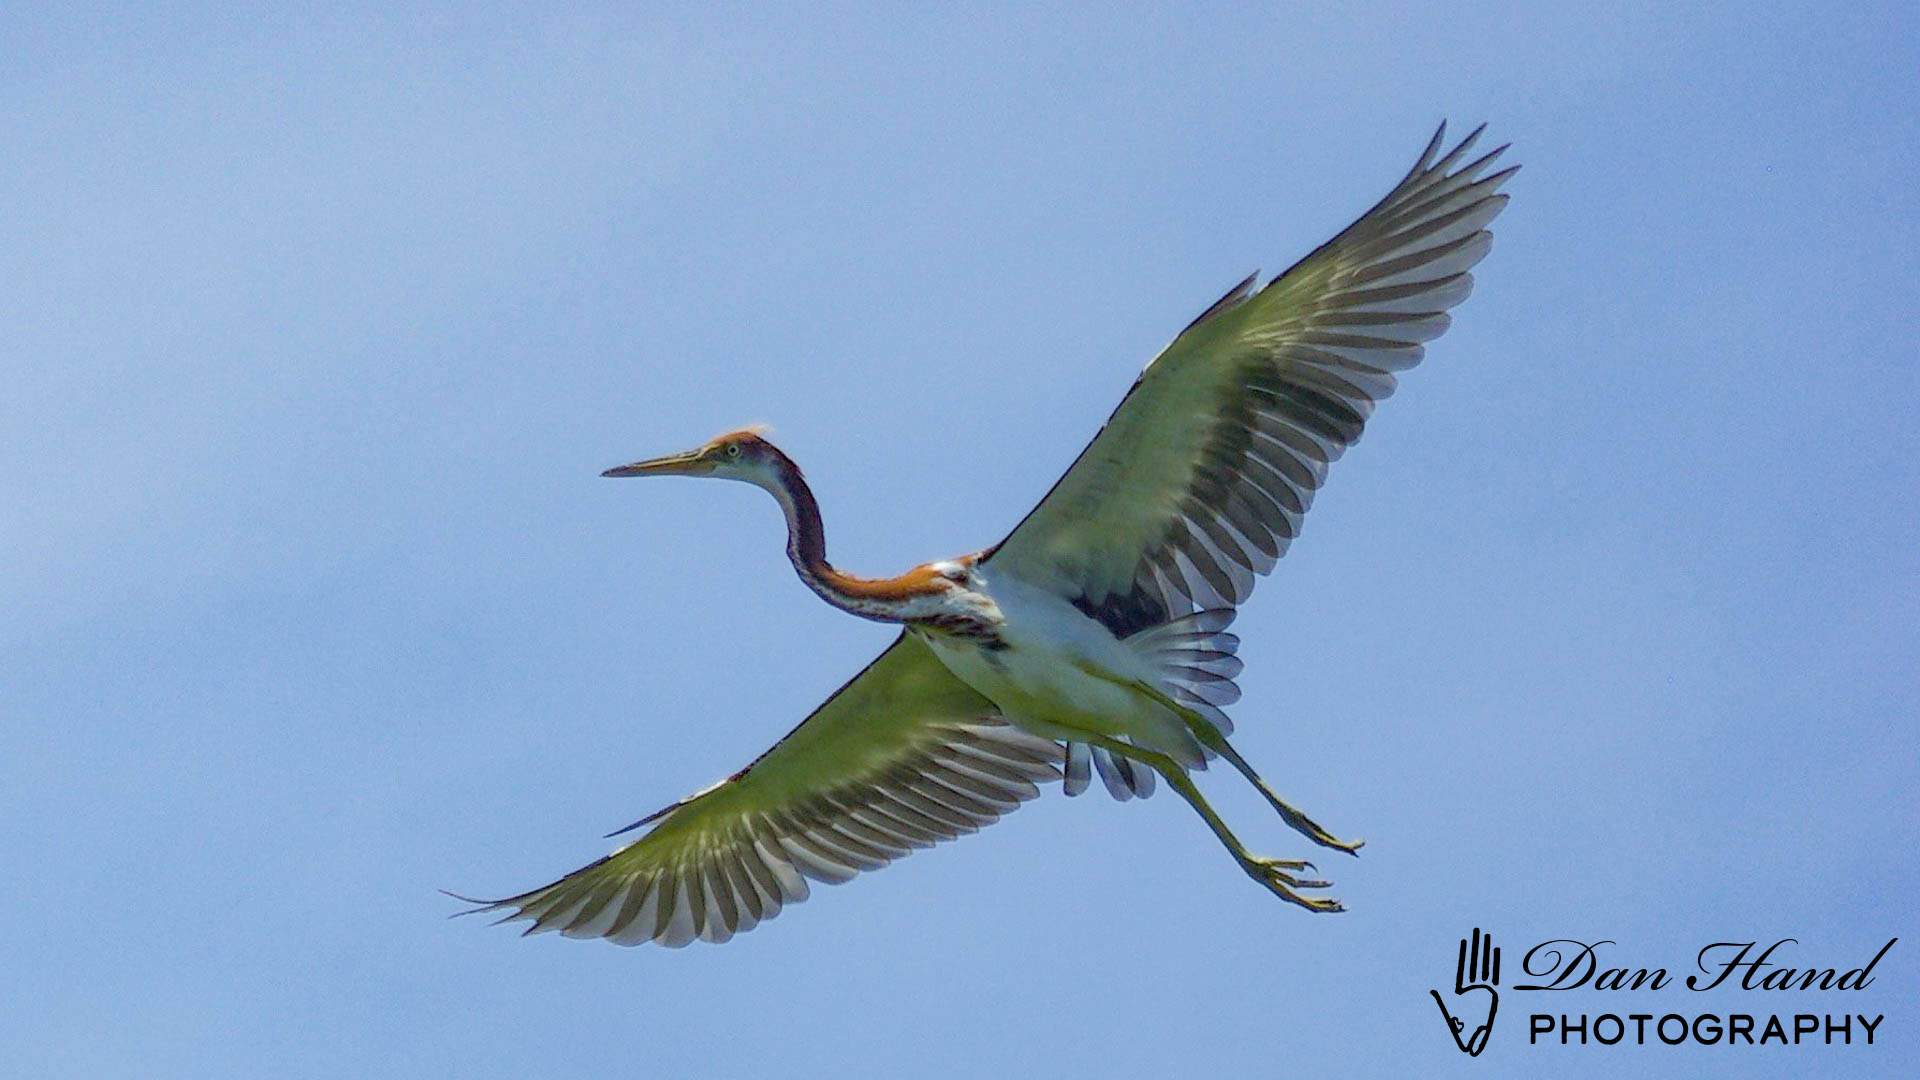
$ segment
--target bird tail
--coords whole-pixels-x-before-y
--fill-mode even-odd
[[[1155,675],[1159,690],[1226,736],[1233,732],[1233,723],[1221,708],[1238,700],[1241,693],[1234,679],[1245,666],[1237,657],[1238,637],[1226,631],[1236,615],[1230,607],[1195,612],[1137,632],[1123,641],[1141,657]],[[1156,787],[1153,770],[1099,748],[1077,743],[1069,745],[1063,789],[1067,795],[1078,795],[1089,787],[1093,773],[1097,771],[1110,794],[1118,801],[1150,796]],[[1198,746],[1206,760],[1216,756],[1202,742]]]
[[[1237,613],[1231,607],[1200,610],[1135,633],[1123,642],[1146,660],[1157,674],[1161,690],[1212,725],[1224,736],[1231,734],[1235,727],[1222,708],[1239,700],[1241,692],[1234,679],[1245,667],[1236,654],[1240,638],[1226,631]]]
[[[1109,793],[1118,801],[1126,801],[1136,797],[1146,798],[1153,793],[1156,785],[1155,774],[1152,769],[1126,758],[1115,756],[1107,750],[1082,743],[1069,743],[1062,791],[1069,796],[1079,795],[1089,787],[1093,773],[1097,772]]]

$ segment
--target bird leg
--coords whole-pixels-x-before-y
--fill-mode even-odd
[[[1345,910],[1338,900],[1327,898],[1302,896],[1295,890],[1327,888],[1331,882],[1294,876],[1294,872],[1315,870],[1311,863],[1303,860],[1285,860],[1254,855],[1241,842],[1207,801],[1181,764],[1166,755],[1145,749],[1128,742],[1093,732],[1076,732],[1076,738],[1154,769],[1198,812],[1247,874],[1282,899],[1316,912],[1337,912]]]
[[[1333,836],[1323,827],[1283,799],[1247,762],[1212,723],[1179,703],[1158,688],[1143,682],[1137,682],[1132,685],[1182,718],[1198,741],[1230,762],[1261,794],[1289,826],[1320,845],[1357,856],[1357,850],[1365,844],[1364,840],[1344,841]]]
[[[1196,736],[1206,745],[1231,763],[1262,795],[1289,826],[1320,845],[1357,856],[1358,849],[1364,845],[1364,840],[1345,841],[1332,836],[1326,829],[1283,799],[1246,761],[1218,730],[1204,720],[1194,725]]]

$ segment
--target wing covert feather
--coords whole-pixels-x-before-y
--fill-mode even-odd
[[[1124,636],[1198,610],[1235,607],[1290,546],[1331,462],[1359,439],[1376,403],[1393,393],[1399,373],[1417,364],[1472,287],[1471,269],[1491,248],[1486,226],[1507,203],[1498,189],[1516,169],[1483,175],[1504,147],[1461,165],[1479,129],[1442,157],[1443,124],[1411,171],[1386,197],[1341,233],[1257,291],[1249,278],[1213,305],[1150,362],[1105,425],[1037,507],[983,561],[983,566],[1056,591]]]
[[[604,937],[624,946],[655,941],[676,948],[694,940],[725,941],[808,897],[808,879],[836,884],[923,847],[975,831],[1040,793],[1037,784],[1058,778],[1063,751],[1057,744],[1014,728],[982,697],[951,674],[917,637],[905,634],[760,758],[735,775],[636,823],[656,822],[649,832],[610,855],[545,886],[510,898],[476,902],[475,912],[506,912],[502,921],[531,919],[527,934],[556,930],[573,937]]]

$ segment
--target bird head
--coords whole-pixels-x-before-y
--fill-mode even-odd
[[[759,428],[749,428],[723,434],[694,449],[636,462],[607,470],[600,475],[609,477],[657,476],[666,475],[711,477],[761,483],[778,460],[779,452],[761,436]]]

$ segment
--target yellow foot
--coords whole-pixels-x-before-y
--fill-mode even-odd
[[[1340,912],[1346,910],[1337,899],[1303,896],[1294,890],[1327,888],[1332,884],[1324,880],[1299,878],[1293,875],[1297,871],[1315,871],[1313,864],[1303,860],[1289,860],[1259,857],[1246,860],[1245,868],[1249,875],[1282,899],[1316,912]]]

